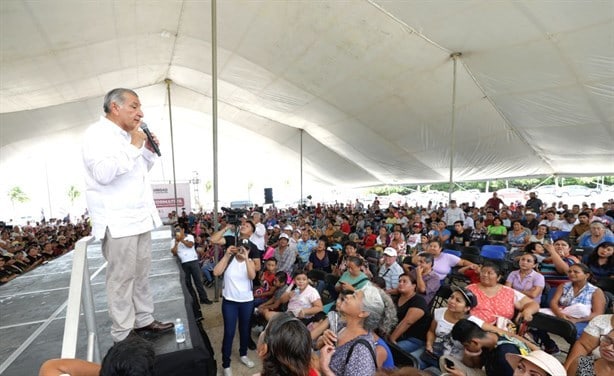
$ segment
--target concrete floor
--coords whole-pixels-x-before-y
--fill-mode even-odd
[[[204,320],[203,326],[208,335],[215,352],[215,356],[218,366],[218,375],[222,375],[222,361],[221,350],[223,335],[223,320],[221,312],[221,298],[219,302],[215,302],[211,305],[202,305],[201,308],[203,314]],[[255,367],[250,369],[243,365],[239,359],[239,336],[237,331],[233,344],[233,350],[231,358],[231,368],[233,372],[233,376],[243,376],[252,375],[260,371],[262,364],[255,351],[248,350],[247,356],[255,363]],[[207,288],[207,293],[210,299],[214,296],[214,292],[213,288]],[[252,333],[252,338],[257,341],[256,333]]]

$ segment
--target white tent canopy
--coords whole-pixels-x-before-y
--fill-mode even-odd
[[[454,73],[451,53],[459,52],[456,87],[454,179],[458,181],[537,175],[594,175],[614,173],[614,1],[592,1],[361,1],[257,1],[219,0],[218,5],[218,61],[221,155],[260,152],[265,169],[277,168],[277,160],[295,161],[280,171],[296,178],[300,129],[303,133],[304,173],[312,179],[334,185],[353,186],[448,181]],[[47,1],[5,0],[0,3],[0,86],[0,164],[10,163],[32,143],[60,134],[75,137],[102,114],[102,96],[113,87],[133,87],[140,95],[150,127],[161,136],[164,158],[170,158],[166,80],[170,78],[178,162],[188,171],[195,170],[196,150],[202,168],[211,169],[211,36],[210,1]],[[266,165],[266,150],[279,150],[275,164]],[[220,157],[221,169],[233,170]]]

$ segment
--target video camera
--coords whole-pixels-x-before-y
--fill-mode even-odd
[[[237,226],[241,223],[241,219],[247,212],[247,210],[241,209],[235,209],[223,207],[221,208],[225,215],[225,216],[227,223]]]

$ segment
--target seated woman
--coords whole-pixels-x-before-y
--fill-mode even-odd
[[[438,276],[440,280],[444,280],[455,266],[464,267],[469,267],[472,269],[477,270],[478,266],[468,261],[451,254],[443,252],[442,244],[437,240],[430,240],[426,251],[432,254],[434,258],[433,269]],[[417,266],[418,263],[418,255],[412,256],[412,263]]]
[[[614,278],[614,243],[610,242],[604,242],[599,244],[591,254],[584,257],[583,261],[590,269],[594,279],[609,278]]]
[[[543,260],[540,268],[541,272],[547,280],[556,279],[562,279],[567,280],[567,273],[571,265],[581,262],[578,258],[570,254],[571,250],[571,244],[566,238],[560,238],[555,241],[553,245],[549,244],[545,244],[544,247],[549,254],[549,257]]]
[[[311,350],[311,339],[308,331],[304,324],[292,315],[287,313],[283,313],[274,317],[267,325],[265,329],[260,335],[258,342],[257,349],[258,356],[262,359],[262,371],[257,376],[276,375],[301,376],[315,376],[317,373],[311,364],[312,359]]]
[[[354,291],[363,287],[369,283],[369,279],[365,273],[363,273],[362,269],[364,266],[362,259],[357,256],[351,256],[347,258],[347,269],[341,276],[335,286],[335,290],[338,292],[345,290],[350,291]]]
[[[602,335],[599,340],[599,345],[602,357],[597,359],[591,356],[581,356],[572,361],[567,371],[567,376],[590,376],[594,375],[599,376],[604,375],[611,375],[614,369],[614,331],[610,331],[607,335]]]
[[[539,225],[535,234],[531,235],[529,242],[537,242],[543,245],[552,243],[552,239],[549,238],[549,231],[548,226],[544,225]]]
[[[373,336],[376,342],[376,349],[375,351],[378,369],[386,369],[395,367],[394,360],[390,349],[384,339],[387,337],[397,324],[396,312],[394,304],[389,295],[384,292],[382,288],[379,288],[384,307],[385,312],[382,316],[377,326],[373,330]],[[337,311],[330,311],[325,319],[313,326],[310,330],[312,339],[316,340],[329,328],[334,333],[339,333],[346,325]],[[345,291],[341,293],[346,295],[351,291]]]
[[[491,238],[501,237],[501,236],[505,237],[507,234],[507,229],[502,223],[502,222],[501,218],[497,216],[493,220],[493,224],[488,226],[487,229],[487,235]]]
[[[590,225],[589,230],[584,234],[582,234],[578,240],[579,247],[590,247],[595,248],[599,244],[606,241],[609,242],[614,242],[614,237],[611,232],[609,232],[605,225],[601,222],[597,221],[593,221]]]
[[[514,320],[514,310],[517,309],[524,320],[528,322],[532,320],[533,314],[539,310],[539,305],[532,299],[520,292],[499,283],[502,273],[499,265],[486,261],[480,269],[480,282],[466,287],[477,297],[478,305],[472,311],[472,315],[477,317],[492,325],[497,325],[497,320],[499,320],[499,328],[508,320]]]
[[[389,246],[396,249],[397,250],[398,258],[399,256],[401,261],[404,257],[407,251],[407,244],[402,233],[399,231],[393,231],[392,234],[390,241]]]
[[[369,284],[362,289],[350,294],[341,294],[337,302],[337,310],[346,326],[336,334],[332,329],[337,329],[334,325],[327,329],[317,342],[316,347],[320,348],[320,369],[321,375],[330,376],[370,376],[376,373],[377,361],[375,351],[375,339],[371,332],[378,326],[385,315],[389,315],[391,310],[387,308],[382,297],[383,291]]]
[[[455,323],[464,318],[468,318],[469,313],[471,309],[477,305],[477,300],[471,291],[455,286],[451,286],[453,291],[447,301],[447,307],[436,308],[433,313],[433,318],[426,336],[425,351],[421,356],[420,360],[427,366],[439,367],[439,357],[446,355],[461,360],[463,355],[463,348],[462,344],[453,341],[451,337],[451,330]],[[469,318],[481,327],[484,321],[474,317]]]
[[[514,220],[512,223],[512,231],[508,232],[506,242],[510,247],[511,252],[522,249],[529,243],[530,236],[531,234],[529,230],[523,227],[520,220]]]
[[[585,328],[581,336],[574,344],[571,348],[564,364],[565,368],[568,369],[571,362],[580,356],[583,356],[591,354],[596,359],[601,357],[599,346],[599,340],[601,336],[607,334],[614,329],[614,314],[605,314],[597,316],[591,320]],[[612,309],[614,309],[614,302],[612,302]]]
[[[538,265],[537,258],[534,254],[526,253],[519,257],[519,263],[520,269],[511,272],[508,276],[505,285],[514,289],[533,299],[536,303],[540,304],[543,290],[545,286],[545,280],[543,275],[536,271]]]
[[[325,237],[321,237],[318,241],[317,245],[315,249],[311,254],[307,265],[307,271],[316,270],[321,270],[327,273],[332,273],[332,268],[331,264],[327,250],[327,242]]]
[[[431,322],[431,316],[424,298],[420,295],[416,293],[416,286],[408,274],[403,274],[399,277],[398,292],[399,294],[395,302],[398,321],[398,325],[389,337],[389,341],[397,344],[400,348],[418,358],[423,353],[426,339],[426,334]]]
[[[348,261],[350,257],[358,257],[363,259],[360,269],[368,278],[372,278],[372,274],[363,258],[358,254],[357,249],[356,243],[351,241],[347,241],[344,247],[345,253],[340,259],[338,263],[333,270],[333,275],[340,276],[347,271],[347,267]]]
[[[590,320],[599,315],[604,314],[606,303],[605,296],[602,290],[588,282],[591,276],[590,271],[586,265],[579,263],[571,266],[568,271],[569,281],[558,286],[550,302],[550,309],[544,309],[542,312],[556,316],[574,323],[577,329],[578,337],[580,336]],[[548,353],[558,352],[558,348],[554,342],[545,331],[537,330],[533,335]]]
[[[305,270],[298,270],[293,274],[294,286],[280,298],[281,304],[288,303],[287,312],[300,319],[306,324],[310,322],[314,315],[322,311],[323,309],[322,301],[317,290],[309,285],[309,280]],[[268,322],[280,312],[267,310],[261,311]]]
[[[417,267],[409,271],[409,274],[412,280],[416,281],[416,291],[424,297],[427,305],[429,305],[441,285],[439,278],[433,270],[434,259],[433,255],[427,252],[418,253],[417,261],[418,263]]]

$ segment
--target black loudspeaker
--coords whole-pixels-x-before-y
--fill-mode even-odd
[[[273,192],[272,188],[265,188],[264,190],[265,204],[273,204]]]

